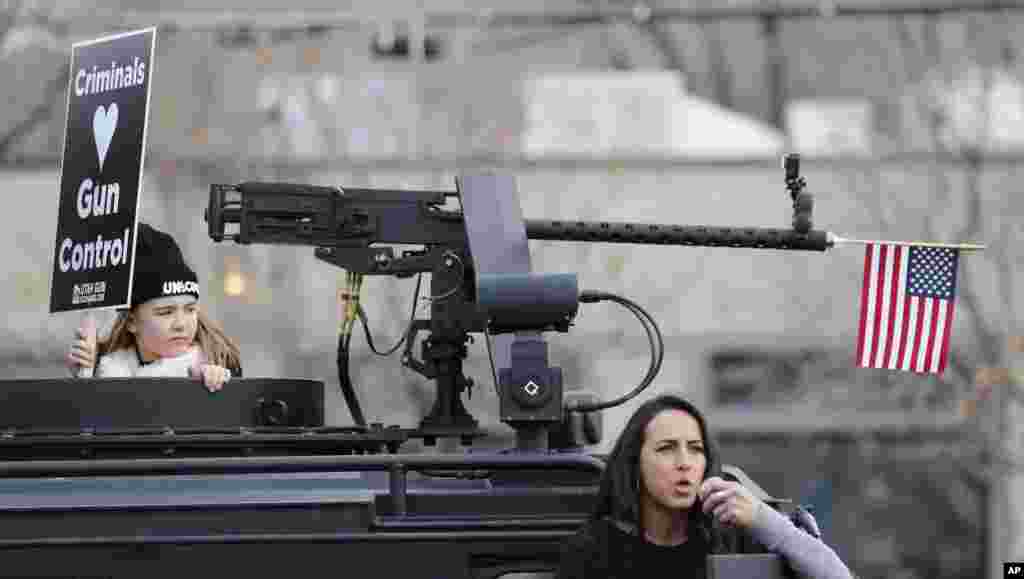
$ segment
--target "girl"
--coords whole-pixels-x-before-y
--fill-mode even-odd
[[[231,377],[242,375],[239,346],[221,328],[201,311],[198,304],[199,286],[196,274],[184,261],[180,248],[171,236],[139,222],[131,308],[119,311],[107,339],[97,341],[95,323],[90,316],[78,331],[68,357],[68,364],[74,376],[80,376],[94,370],[95,377],[191,377],[202,380],[210,391],[219,391]]]
[[[717,460],[703,415],[689,402],[674,396],[660,396],[641,405],[628,422],[608,458],[595,508],[589,522],[565,544],[558,576],[562,579],[648,577],[705,578],[707,554],[769,552],[779,554],[798,577],[810,579],[851,579],[850,571],[829,546],[801,529],[742,485],[715,476]]]

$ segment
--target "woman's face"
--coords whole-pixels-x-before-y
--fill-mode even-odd
[[[190,295],[159,297],[137,306],[127,329],[135,335],[139,351],[144,361],[151,361],[158,358],[175,357],[186,353],[193,343],[197,332],[198,316],[198,306],[196,298]]]
[[[685,411],[671,409],[660,412],[648,423],[640,456],[640,465],[643,492],[642,497],[657,506],[672,510],[685,510],[693,506],[707,467],[707,458],[699,424],[695,418]]]

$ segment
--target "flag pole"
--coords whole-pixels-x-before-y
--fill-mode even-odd
[[[956,249],[966,251],[984,250],[987,246],[983,244],[961,243],[915,242],[892,241],[870,240],[846,238],[841,237],[828,231],[828,240],[831,245],[852,244],[859,244],[882,243],[892,245],[906,246],[929,247]]]

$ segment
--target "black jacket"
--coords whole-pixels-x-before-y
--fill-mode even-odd
[[[563,544],[557,579],[603,579],[670,576],[681,579],[705,579],[707,554],[768,553],[767,549],[741,530],[723,527],[713,527],[708,537],[695,534],[687,542],[677,546],[659,546],[642,539],[631,525],[604,518],[590,521]]]

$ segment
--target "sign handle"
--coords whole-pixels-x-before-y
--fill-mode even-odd
[[[96,353],[98,349],[96,321],[93,312],[87,312],[78,330],[78,337],[84,339],[91,344],[93,352]],[[77,376],[80,378],[93,378],[95,364],[99,362],[97,358],[94,362],[94,367],[83,367],[79,369]]]

